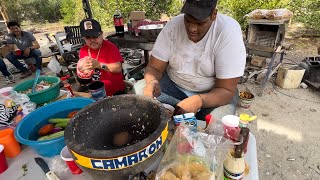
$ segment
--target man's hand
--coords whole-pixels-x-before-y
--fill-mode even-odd
[[[144,89],[144,95],[149,97],[152,98],[160,96],[161,92],[161,90],[160,85],[158,80],[154,79],[154,80],[149,81],[151,82],[145,82],[147,83]]]
[[[93,70],[94,69],[101,69],[101,65],[100,62],[99,62],[96,60],[92,58],[91,57],[91,62]]]
[[[188,113],[195,113],[195,114],[202,108],[203,104],[202,100],[200,96],[201,95],[193,95],[183,100],[177,104],[176,111],[174,115],[176,115]]]
[[[23,55],[24,57],[28,57],[30,54],[31,49],[30,48],[26,48],[24,51]]]
[[[100,69],[101,67],[100,63],[96,60],[92,58],[88,57],[85,57],[85,61],[84,59],[81,63],[81,69],[85,71],[90,71],[96,69]]]

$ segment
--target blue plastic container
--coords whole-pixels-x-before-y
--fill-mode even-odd
[[[62,100],[51,103],[38,109],[31,113],[22,120],[15,129],[15,138],[21,143],[27,145],[36,151],[40,155],[46,157],[51,157],[59,154],[63,147],[65,146],[64,137],[62,137],[50,140],[42,141],[37,141],[38,137],[39,137],[38,132],[40,128],[47,124],[49,124],[48,120],[52,118],[66,118],[67,114],[73,111],[79,110],[88,105],[96,101],[92,99],[84,98],[71,98]]]

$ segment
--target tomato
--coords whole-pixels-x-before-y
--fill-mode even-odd
[[[41,128],[40,129],[38,132],[39,135],[42,136],[48,135],[55,127],[55,125],[53,124],[48,124],[46,125]]]
[[[70,112],[67,116],[68,118],[72,118],[77,112],[78,111],[72,111],[74,112]]]
[[[190,142],[182,142],[178,144],[177,147],[177,152],[180,154],[190,153],[191,152],[193,148],[192,147],[189,143]]]

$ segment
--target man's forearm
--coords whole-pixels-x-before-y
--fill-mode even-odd
[[[147,84],[151,82],[152,81],[157,80],[159,81],[162,77],[162,73],[156,69],[151,66],[147,66],[144,78]]]
[[[33,41],[32,44],[33,45],[29,48],[34,49],[39,49],[40,47],[39,43],[37,41]]]
[[[97,67],[96,68],[96,69],[100,69],[104,70],[108,72],[115,73],[122,73],[122,67],[121,63],[113,63],[109,64],[103,63],[99,63],[101,64]]]
[[[215,88],[209,92],[204,94],[200,94],[200,96],[202,99],[203,104],[202,108],[209,108],[222,106],[227,104],[230,103],[236,91],[232,91],[222,88]]]

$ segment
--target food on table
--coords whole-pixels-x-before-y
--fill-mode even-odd
[[[74,111],[70,113],[69,113],[67,117],[69,118],[73,118],[71,117],[75,116],[75,114],[79,111]]]
[[[70,118],[53,118],[48,120],[50,121],[48,122],[53,123],[57,123],[55,124],[60,123],[65,123],[69,122]]]
[[[130,140],[130,134],[127,132],[122,132],[115,134],[113,140],[113,144],[118,146],[122,146],[127,144]]]
[[[192,150],[193,149],[189,142],[181,142],[181,143],[177,145],[177,152],[181,154],[190,153]]]
[[[190,163],[175,165],[171,167],[166,171],[163,174],[160,179],[163,180],[214,180],[215,178],[215,174],[209,170],[207,168],[204,164],[197,162],[188,162]]]
[[[41,91],[49,88],[55,84],[50,82],[45,81],[41,81],[41,82],[37,84],[35,90],[36,92],[40,92]],[[24,91],[23,91],[18,92],[24,94],[28,94],[32,93],[32,88],[30,88]]]
[[[40,129],[38,132],[39,135],[42,136],[48,135],[55,127],[55,125],[53,124],[48,124],[46,125],[41,128]]]
[[[67,122],[62,122],[64,123],[58,123],[54,126],[57,128],[60,127],[61,128],[65,128],[67,126]]]
[[[240,92],[240,98],[245,99],[250,99],[254,98],[253,94],[249,92]]]
[[[49,140],[64,136],[64,131],[62,131],[52,134],[50,134],[46,136],[41,136],[43,137],[38,138],[38,141],[42,141]]]
[[[63,128],[57,127],[56,127],[49,133],[51,134],[55,134],[53,133],[59,132],[63,130]]]
[[[50,124],[46,124],[45,126],[41,127],[38,133],[40,136],[38,139],[38,141],[50,140],[56,138],[60,137],[64,135],[64,130],[68,123],[70,119],[69,116],[73,116],[78,111],[74,111],[66,115],[69,117],[67,118],[52,118],[48,120]]]

